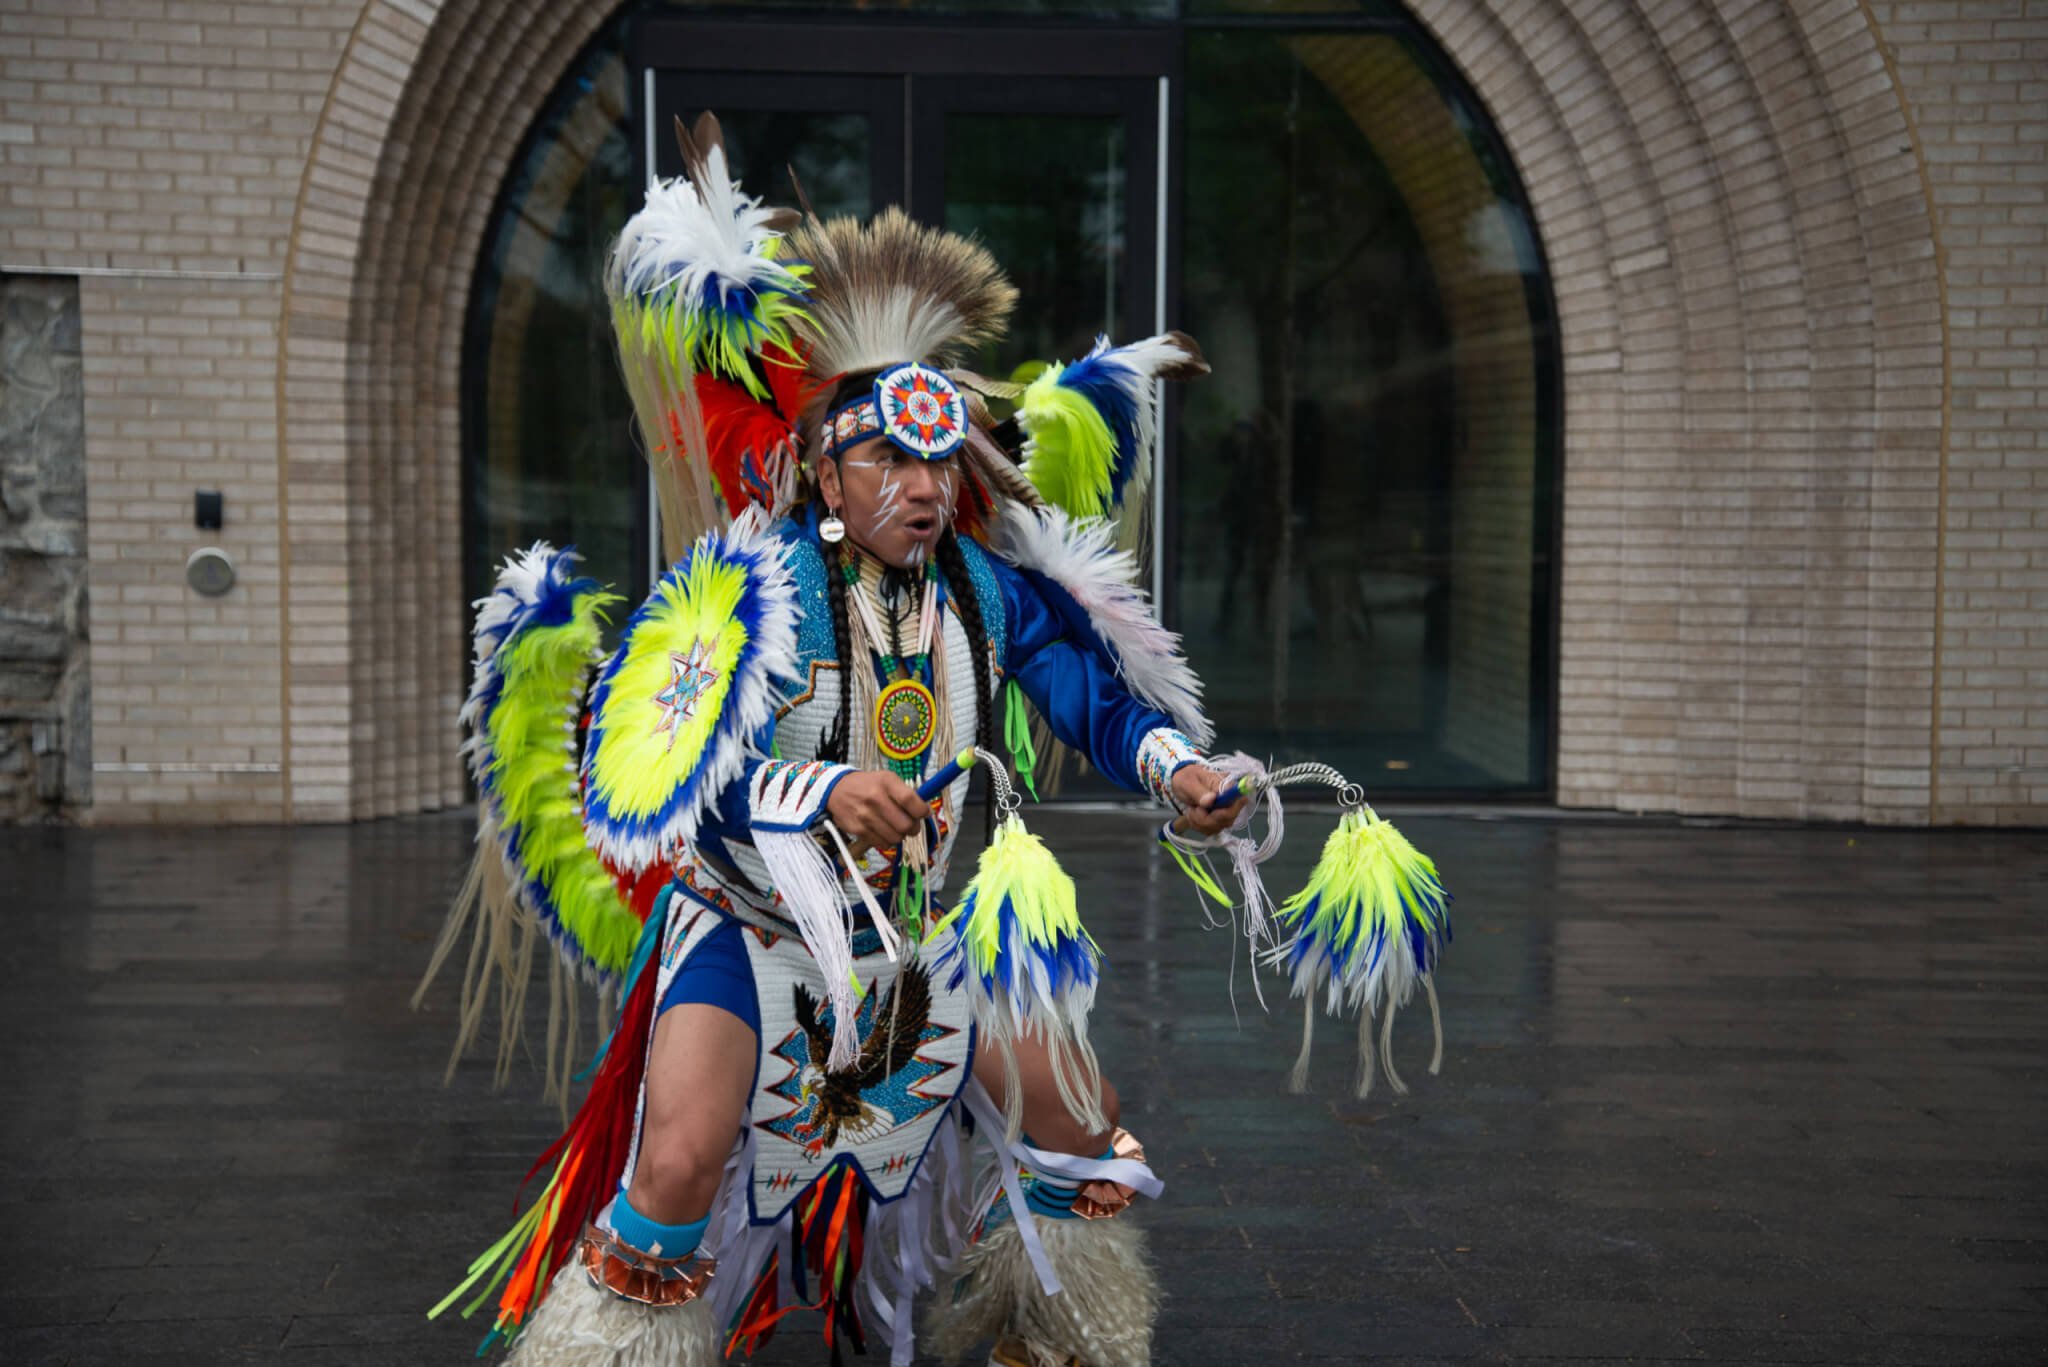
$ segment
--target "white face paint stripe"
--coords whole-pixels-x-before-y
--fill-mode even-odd
[[[902,512],[901,496],[902,490],[894,467],[884,470],[880,486],[881,501],[879,513],[872,528],[878,531],[890,525]]]

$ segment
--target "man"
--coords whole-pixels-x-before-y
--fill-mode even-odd
[[[710,122],[684,141],[690,176],[656,187],[615,248],[607,278],[625,369],[671,531],[705,533],[637,612],[590,694],[575,815],[588,842],[549,861],[564,815],[505,777],[525,762],[525,733],[502,721],[552,631],[591,620],[599,597],[536,547],[479,619],[478,725],[486,815],[514,877],[495,914],[537,920],[573,964],[621,985],[622,1016],[535,1206],[471,1275],[507,1278],[496,1332],[513,1338],[515,1363],[708,1362],[763,1341],[794,1308],[821,1310],[828,1343],[879,1336],[900,1364],[911,1360],[913,1295],[935,1287],[934,1338],[950,1354],[992,1337],[996,1363],[1138,1367],[1147,1362],[1157,1290],[1124,1206],[1159,1189],[1085,1040],[1096,965],[1064,875],[1008,809],[975,881],[950,909],[943,895],[962,831],[968,776],[946,762],[964,750],[994,761],[999,707],[1034,708],[1056,737],[1124,787],[1180,809],[1198,833],[1224,831],[1240,811],[1203,757],[1198,685],[1146,608],[1104,522],[1144,484],[1153,380],[1207,369],[1179,333],[1096,353],[1020,389],[945,369],[1001,330],[1016,295],[983,249],[889,211],[871,223],[793,221],[739,193]],[[534,784],[559,783],[560,756],[537,742]],[[619,906],[590,907],[600,872],[615,881]],[[549,686],[579,697],[580,663]],[[997,424],[989,402],[1015,402],[1018,423]],[[634,891],[654,888],[642,930]],[[1025,433],[1022,470],[1003,438]]]

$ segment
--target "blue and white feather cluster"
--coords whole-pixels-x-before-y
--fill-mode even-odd
[[[575,575],[574,566],[582,559],[573,548],[556,549],[542,540],[508,558],[499,573],[493,591],[473,604],[477,612],[472,632],[474,665],[472,683],[457,719],[470,735],[461,748],[468,771],[481,790],[488,792],[492,753],[489,732],[483,723],[503,692],[504,678],[500,665],[500,651],[523,630],[530,627],[567,625],[573,618],[578,596],[602,591],[596,580]]]
[[[576,553],[539,544],[507,561],[492,594],[477,603],[475,678],[460,716],[472,731],[464,753],[480,794],[480,839],[496,846],[512,894],[574,968],[597,981],[611,981],[624,967],[640,934],[639,921],[619,899],[609,874],[583,843],[574,762],[583,689],[600,646],[607,609],[619,600],[590,579],[575,576]],[[510,915],[509,908],[494,907],[486,917]]]
[[[1100,951],[1079,919],[1074,883],[1044,846],[1013,813],[1003,819],[956,908],[936,927],[925,948],[935,974],[945,974],[948,990],[966,990],[977,1025],[986,1039],[1007,1055],[1018,1038],[1037,1038],[1047,1044],[1055,1078],[1070,1113],[1092,1133],[1107,1129],[1100,1107],[1100,1071],[1088,1039],[1088,1021],[1100,975]]]
[[[1079,361],[1050,367],[1027,387],[1019,405],[1019,421],[1026,435],[1024,472],[1050,502],[1081,518],[1108,516],[1141,497],[1147,484],[1156,428],[1154,381],[1203,374],[1209,369],[1193,339],[1182,333],[1170,332],[1115,348],[1104,335]]]
[[[1379,1056],[1396,1091],[1406,1090],[1392,1064],[1391,1031],[1394,1014],[1422,986],[1430,1002],[1437,1043],[1430,1071],[1437,1072],[1442,1056],[1441,1025],[1432,978],[1450,934],[1449,900],[1433,861],[1367,806],[1345,812],[1303,889],[1281,905],[1274,918],[1287,940],[1269,953],[1269,962],[1289,973],[1293,994],[1305,1000],[1304,1043],[1291,1080],[1298,1091],[1305,1087],[1316,994],[1324,992],[1329,1015],[1360,1014],[1360,1097],[1369,1091],[1373,1076],[1369,1028],[1376,1015],[1381,1021]]]

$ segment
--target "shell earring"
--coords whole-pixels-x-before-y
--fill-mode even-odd
[[[846,532],[845,522],[835,513],[830,513],[819,522],[819,534],[822,540],[828,543],[837,544],[844,539]]]

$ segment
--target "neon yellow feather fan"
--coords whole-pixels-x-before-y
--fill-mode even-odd
[[[584,751],[584,836],[610,866],[633,876],[667,861],[688,841],[725,786],[740,775],[757,737],[772,720],[785,683],[797,673],[796,631],[800,612],[786,546],[752,508],[722,532],[706,532],[661,579],[631,619],[590,695],[590,735]]]
[[[1442,1064],[1442,1029],[1432,977],[1442,950],[1450,939],[1449,900],[1433,861],[1367,806],[1345,812],[1305,886],[1276,911],[1279,930],[1290,937],[1269,954],[1268,963],[1287,969],[1295,995],[1304,999],[1304,1040],[1290,1079],[1294,1091],[1305,1091],[1317,988],[1326,988],[1328,1013],[1336,1017],[1353,1010],[1360,1014],[1360,1060],[1357,1095],[1368,1096],[1374,1077],[1371,1023],[1376,1015],[1382,1019],[1377,1055],[1397,1093],[1408,1090],[1391,1062],[1391,1032],[1394,1014],[1421,985],[1430,1004],[1436,1042],[1429,1070],[1434,1075]]]
[[[582,694],[600,645],[608,610],[621,599],[575,573],[576,553],[538,543],[505,563],[492,594],[479,602],[475,633],[475,675],[460,717],[472,732],[463,752],[479,793],[478,847],[472,869],[443,930],[413,1005],[417,1006],[473,914],[478,918],[464,986],[460,1030],[449,1073],[480,1029],[488,1000],[495,995],[499,1006],[498,1082],[504,1083],[518,1043],[536,928],[546,934],[560,954],[552,975],[548,1091],[565,1094],[567,1073],[560,1065],[574,1049],[573,985],[576,977],[609,986],[625,971],[642,933],[641,920],[620,896],[611,874],[584,842],[574,764]],[[570,1008],[563,1039],[556,1029],[565,1002]]]
[[[1036,1036],[1048,1044],[1056,1082],[1069,1112],[1090,1134],[1109,1129],[1102,1111],[1100,1070],[1086,1031],[1099,977],[1100,950],[1079,920],[1074,883],[1047,848],[1013,812],[1003,818],[959,902],[926,940],[935,973],[950,968],[949,989],[967,991],[978,1030],[1003,1053],[1008,1081],[1005,1110],[1014,1131],[1020,1120],[1021,1094],[1013,1052],[1016,1039]]]

